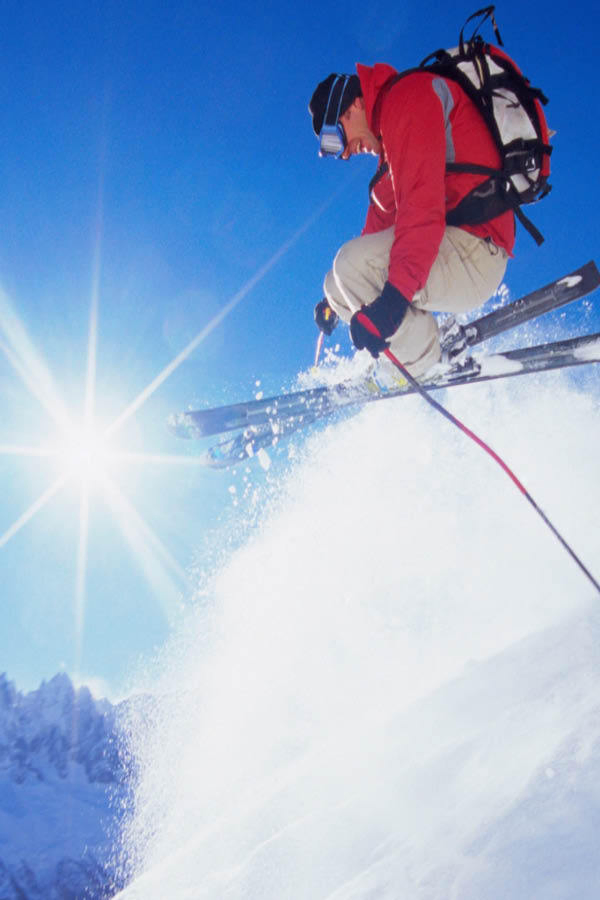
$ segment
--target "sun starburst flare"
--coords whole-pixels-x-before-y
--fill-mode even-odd
[[[339,194],[347,189],[348,180],[336,190],[256,272],[165,368],[106,426],[96,421],[95,406],[99,295],[101,260],[102,184],[99,190],[89,321],[84,403],[81,421],[69,411],[55,383],[49,367],[39,353],[6,293],[0,287],[0,350],[32,396],[38,400],[58,430],[58,437],[48,444],[0,443],[0,456],[10,456],[22,460],[46,460],[54,466],[56,478],[0,535],[0,549],[5,547],[34,517],[71,484],[79,491],[79,535],[76,554],[75,612],[76,642],[74,677],[78,677],[81,658],[86,600],[86,582],[92,500],[100,497],[111,512],[116,525],[169,622],[180,606],[181,592],[188,586],[186,573],[117,485],[113,476],[116,467],[124,464],[190,467],[201,465],[200,459],[176,454],[142,453],[121,449],[114,442],[116,433],[166,380],[240,303],[312,226]]]
[[[94,284],[89,321],[87,365],[83,416],[79,420],[67,409],[48,366],[35,346],[5,293],[0,291],[0,349],[21,381],[42,406],[55,425],[56,436],[43,443],[0,443],[0,456],[49,465],[55,476],[47,487],[0,534],[1,550],[45,508],[70,486],[78,492],[79,500],[78,534],[74,594],[75,647],[74,676],[80,671],[85,618],[91,506],[101,500],[111,513],[118,531],[131,551],[132,557],[159,604],[168,622],[172,622],[188,583],[186,574],[113,480],[116,470],[124,464],[183,465],[198,464],[195,459],[174,455],[150,454],[121,450],[95,415],[96,351],[98,319],[98,292]]]

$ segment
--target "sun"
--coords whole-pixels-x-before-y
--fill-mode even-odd
[[[100,428],[96,424],[92,423],[69,429],[55,447],[53,453],[59,461],[66,474],[83,485],[90,486],[99,482],[108,474],[111,465],[115,460],[115,451],[112,451]]]

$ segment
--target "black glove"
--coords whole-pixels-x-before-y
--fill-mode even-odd
[[[338,323],[339,319],[337,315],[331,308],[326,297],[315,306],[314,315],[315,321],[319,329],[327,336],[331,335]]]
[[[392,336],[400,326],[410,303],[390,282],[386,282],[380,296],[353,315],[350,324],[350,331],[352,340],[357,349],[366,349],[375,357],[389,346],[386,339]],[[379,335],[374,334],[359,321],[359,315],[368,317],[378,331]]]

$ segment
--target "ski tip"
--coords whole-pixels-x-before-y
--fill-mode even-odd
[[[202,436],[201,432],[196,426],[191,416],[186,413],[176,413],[168,416],[166,421],[167,427],[176,437],[187,439],[194,439]]]
[[[580,274],[582,278],[589,286],[589,293],[600,286],[600,272],[596,263],[594,260],[590,260],[589,262],[582,266],[580,270],[573,275]]]
[[[230,468],[245,461],[254,455],[248,448],[241,448],[234,439],[211,447],[201,454],[199,458],[200,464],[209,468],[220,470]]]
[[[228,459],[221,457],[217,454],[214,454],[210,449],[198,457],[198,461],[200,465],[216,470],[226,469],[232,467],[235,463]]]

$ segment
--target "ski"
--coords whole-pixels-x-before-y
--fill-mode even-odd
[[[175,435],[185,438],[199,438],[231,431],[266,425],[275,420],[280,422],[284,419],[302,420],[317,413],[321,416],[337,406],[365,399],[376,399],[380,389],[373,380],[358,386],[354,383],[341,383],[333,387],[322,387],[210,409],[189,411],[172,415],[168,418],[168,426]],[[442,340],[443,348],[450,358],[459,357],[463,351],[542,314],[561,307],[585,296],[600,286],[600,273],[595,263],[591,261],[575,271],[506,305],[465,325],[455,325],[446,330]]]
[[[338,387],[321,389],[318,399],[312,406],[305,405],[301,414],[279,418],[275,415],[269,422],[247,427],[241,433],[210,448],[198,460],[211,468],[228,468],[258,454],[290,434],[338,411],[378,400],[397,398],[413,394],[416,390],[405,381],[401,386],[387,391],[351,390],[347,385],[344,396]],[[435,379],[422,382],[424,388],[431,391],[562,368],[600,362],[600,332],[598,333],[482,357],[477,361],[470,359],[465,366],[457,365]]]

